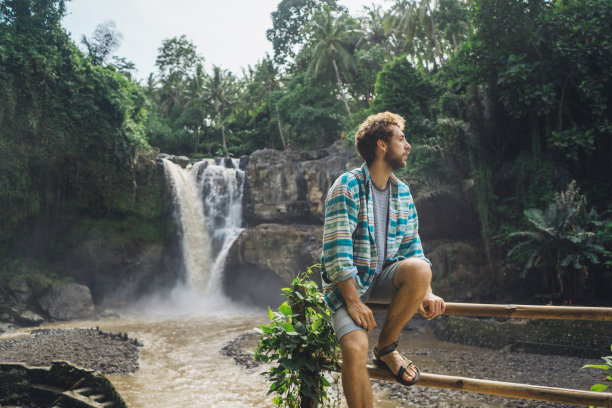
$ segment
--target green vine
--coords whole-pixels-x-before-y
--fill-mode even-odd
[[[338,344],[329,320],[329,312],[325,305],[323,296],[318,290],[317,284],[308,278],[314,268],[320,265],[314,265],[294,280],[289,288],[282,289],[283,295],[288,298],[275,313],[268,307],[269,318],[271,322],[256,329],[261,336],[255,355],[255,360],[266,363],[272,363],[271,369],[261,374],[267,375],[272,383],[267,394],[277,393],[273,401],[278,407],[291,407],[310,408],[320,406],[333,406],[326,389],[332,384],[322,375],[322,370],[337,371],[339,364],[337,360]]]

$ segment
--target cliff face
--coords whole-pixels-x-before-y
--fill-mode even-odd
[[[298,224],[322,224],[325,197],[330,186],[340,174],[359,165],[360,161],[351,150],[340,141],[328,148],[315,151],[280,151],[268,149],[256,151],[252,155],[247,169],[244,199],[244,212],[245,222],[250,226],[263,223]]]

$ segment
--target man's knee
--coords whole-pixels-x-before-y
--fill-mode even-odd
[[[367,333],[362,330],[357,330],[348,333],[341,338],[339,343],[343,354],[343,359],[351,358],[352,359],[363,359],[367,360],[368,348],[368,340]]]
[[[414,286],[427,289],[431,283],[432,273],[430,264],[424,260],[419,258],[408,258],[401,261],[395,273],[394,282],[395,286],[398,287],[407,283]]]

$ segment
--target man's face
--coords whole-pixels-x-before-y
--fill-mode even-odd
[[[394,126],[392,135],[387,145],[387,149],[383,159],[390,167],[394,171],[398,170],[405,167],[407,159],[411,146],[407,141],[403,132],[396,126]]]

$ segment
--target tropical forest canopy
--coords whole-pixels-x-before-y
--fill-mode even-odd
[[[114,53],[122,38],[112,22],[101,23],[92,34],[75,45],[62,26],[65,0],[1,0],[0,7],[0,206],[3,215],[0,227],[0,254],[7,255],[24,234],[38,227],[53,238],[32,245],[46,257],[60,255],[66,235],[78,240],[74,225],[99,226],[96,220],[122,220],[118,229],[136,230],[146,239],[159,239],[165,231],[156,227],[163,208],[159,189],[147,187],[157,151],[194,157],[239,156],[264,148],[303,150],[324,147],[342,138],[349,142],[359,122],[372,113],[388,110],[406,117],[406,132],[415,153],[399,176],[408,181],[416,197],[449,197],[474,214],[490,269],[511,250],[508,260],[519,266],[517,276],[539,275],[549,291],[560,291],[565,301],[586,286],[605,299],[600,282],[610,282],[612,234],[610,191],[612,187],[612,19],[612,3],[608,0],[451,0],[395,1],[369,7],[363,16],[353,16],[336,0],[281,0],[272,15],[272,25],[266,34],[275,52],[237,73],[215,65],[209,73],[204,68],[205,57],[185,35],[166,39],[160,44],[155,71],[141,84],[130,76],[135,64]]]

